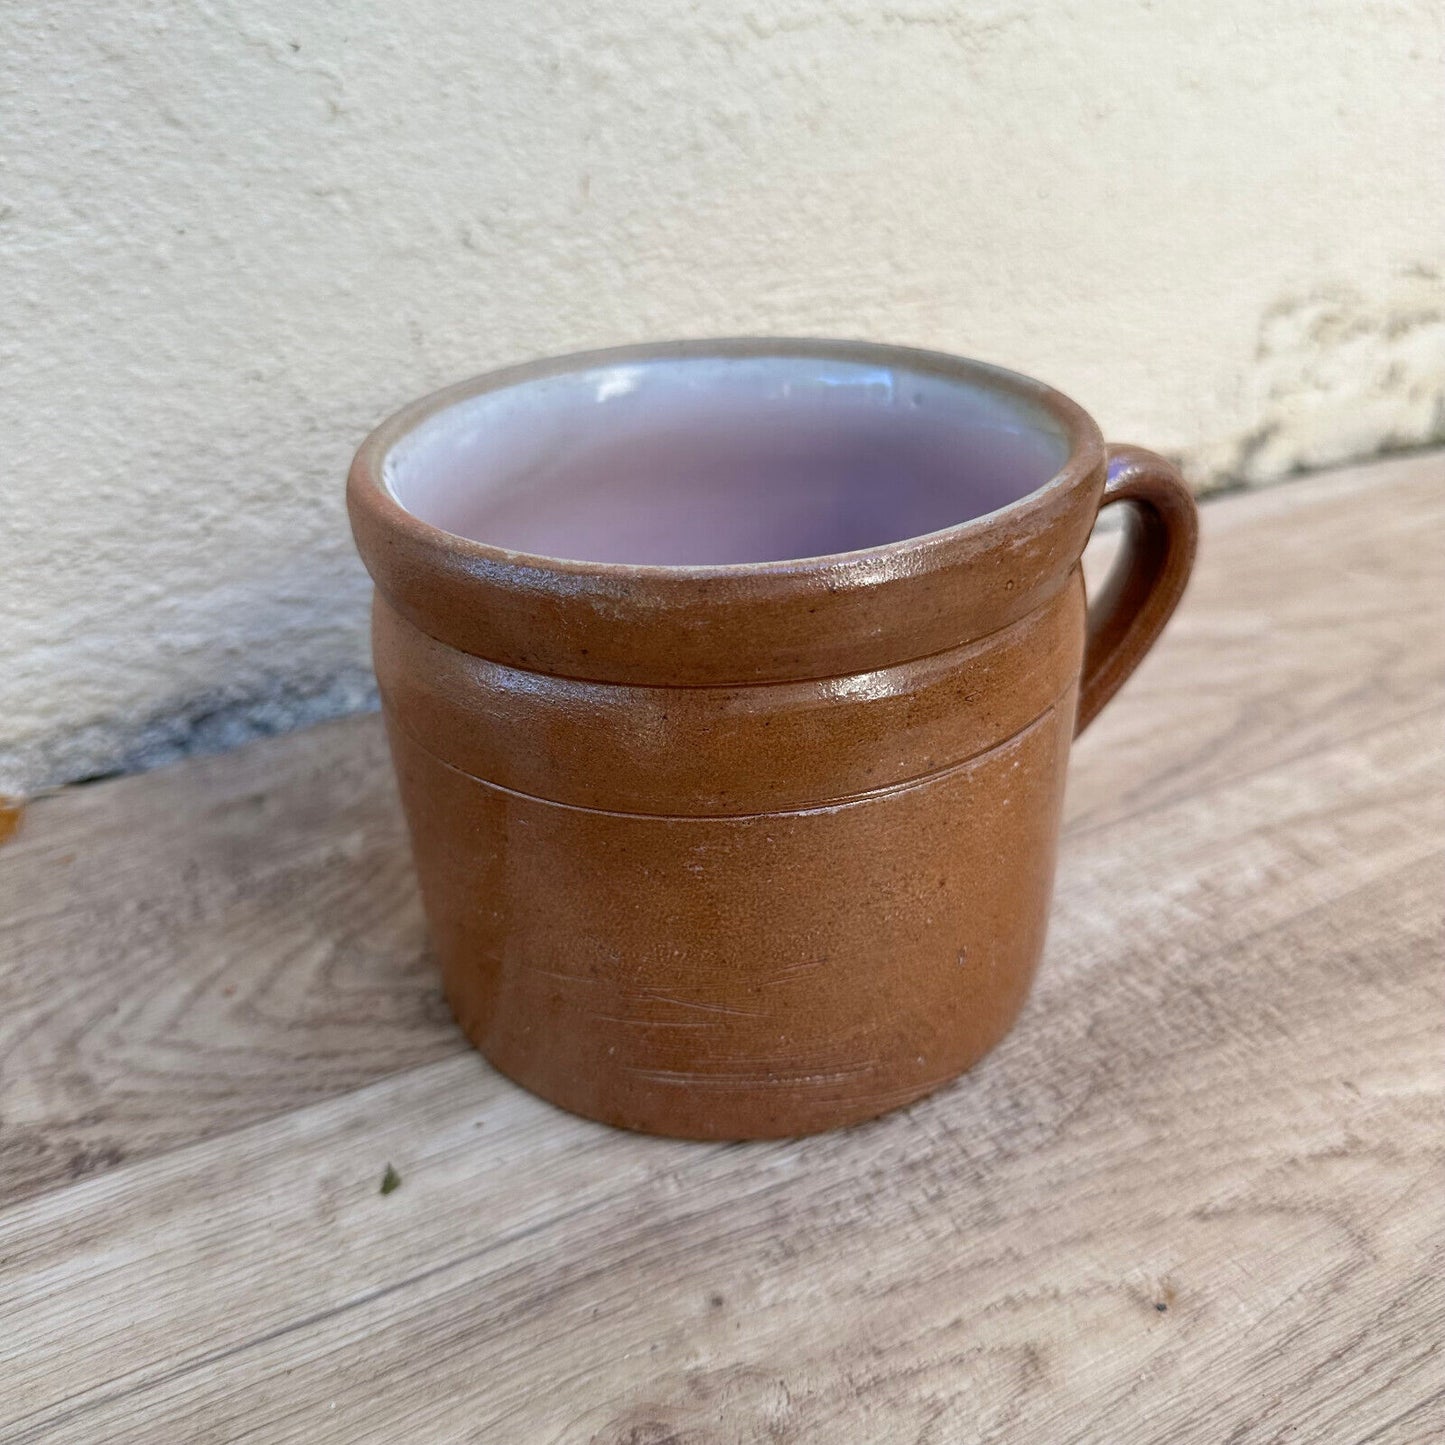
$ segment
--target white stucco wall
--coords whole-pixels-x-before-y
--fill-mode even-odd
[[[1198,483],[1258,479],[1441,436],[1445,389],[1445,202],[1441,178],[1441,44],[1437,0],[1074,0],[621,0],[425,0],[298,5],[277,0],[9,0],[0,17],[3,117],[0,199],[3,497],[0,578],[0,788],[14,791],[223,742],[366,702],[365,583],[346,534],[340,486],[351,449],[374,420],[411,395],[514,358],[643,338],[751,332],[864,336],[954,349],[1040,374],[1090,406],[1109,431],[1177,453]]]

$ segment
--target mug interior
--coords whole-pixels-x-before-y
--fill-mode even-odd
[[[400,506],[422,521],[455,535],[516,552],[583,563],[708,567],[800,560],[874,548],[949,528],[1016,502],[1047,483],[1065,465],[1071,445],[1060,422],[1041,404],[1006,386],[905,365],[806,355],[724,355],[635,359],[540,376],[475,392],[432,412],[390,447],[383,465],[383,482]]]

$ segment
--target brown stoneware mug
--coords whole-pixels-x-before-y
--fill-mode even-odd
[[[1044,943],[1068,749],[1156,639],[1185,587],[1196,542],[1195,506],[1174,468],[1148,451],[1106,446],[1089,415],[1048,386],[977,362],[885,345],[750,339],[642,346],[527,364],[458,385],[406,407],[365,440],[350,471],[349,508],[357,544],[375,582],[374,659],[423,897],[449,1000],[465,1032],[503,1073],[564,1108],[620,1126],[699,1139],[795,1135],[859,1121],[918,1098],[959,1075],[1005,1036],[1023,1004]],[[1079,560],[1102,505],[1126,503],[1124,542],[1107,586],[1087,605]]]

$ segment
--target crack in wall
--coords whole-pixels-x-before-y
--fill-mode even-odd
[[[1265,484],[1302,472],[1445,443],[1445,275],[1430,263],[1417,263],[1398,274],[1379,294],[1368,295],[1355,285],[1326,285],[1278,301],[1262,315],[1254,354],[1244,376],[1240,411],[1246,427],[1234,438],[1181,449],[1176,457],[1201,492]]]
[[[104,719],[76,729],[0,751],[0,793],[33,794],[67,784],[95,781],[126,773],[146,771],[194,756],[214,754],[321,722],[378,708],[376,683],[369,670],[353,669],[313,682],[277,681],[240,696],[211,692],[137,720]]]

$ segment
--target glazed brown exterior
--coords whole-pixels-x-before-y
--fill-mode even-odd
[[[415,404],[372,433],[353,464],[348,497],[357,544],[378,586],[373,623],[376,668],[424,898],[450,1001],[466,1033],[503,1072],[557,1104],[616,1125],[697,1139],[801,1134],[862,1120],[926,1094],[966,1069],[1004,1036],[1022,1006],[1043,946],[1069,743],[1146,652],[1184,589],[1196,537],[1193,504],[1172,467],[1133,447],[1107,452],[1092,421],[1069,400],[1030,380],[957,358],[858,343],[749,341],[629,348],[501,371]],[[398,506],[381,479],[388,448],[434,411],[480,391],[570,369],[652,358],[731,355],[839,358],[919,369],[1026,398],[1065,430],[1071,454],[1054,479],[1009,508],[918,540],[811,561],[703,568],[585,565],[509,553],[432,528]],[[1109,587],[1087,615],[1079,559],[1102,502],[1130,503],[1125,550]]]

